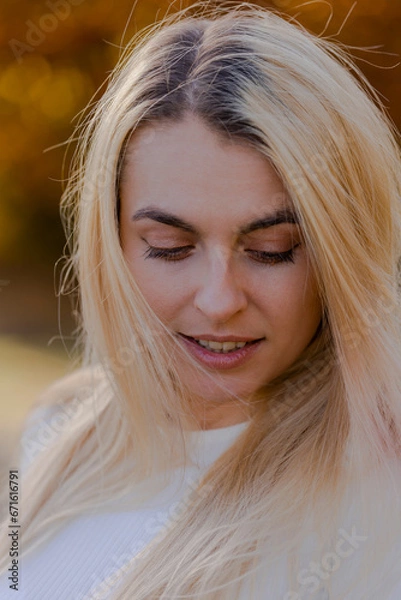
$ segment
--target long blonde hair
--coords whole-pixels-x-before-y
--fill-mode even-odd
[[[173,463],[186,455],[184,430],[190,426],[189,391],[182,387],[172,357],[181,355],[176,340],[151,311],[127,268],[121,251],[118,226],[119,188],[127,143],[139,128],[159,120],[178,121],[190,111],[220,134],[252,145],[276,167],[299,215],[307,247],[318,278],[325,313],[318,336],[289,370],[254,395],[250,426],[214,464],[191,493],[180,514],[149,548],[124,568],[113,599],[188,598],[232,600],[249,584],[246,598],[261,598],[253,587],[264,572],[269,574],[268,586],[273,586],[277,557],[288,557],[288,592],[283,600],[313,597],[301,575],[312,561],[338,557],[324,582],[333,599],[384,600],[392,584],[401,538],[401,366],[399,260],[401,255],[400,158],[394,131],[379,104],[377,96],[343,50],[269,11],[243,4],[175,16],[134,40],[112,76],[107,92],[78,131],[81,141],[73,174],[64,198],[67,233],[72,246],[71,265],[78,277],[87,373],[61,386],[65,404],[73,402],[82,388],[81,409],[50,447],[43,450],[25,476],[24,548],[31,549],[42,543],[69,517],[107,504],[108,499],[123,495],[131,486],[167,472]],[[341,535],[357,538],[352,555],[338,554]],[[56,386],[49,395],[59,401],[61,391]]]

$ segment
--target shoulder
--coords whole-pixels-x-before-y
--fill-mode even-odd
[[[72,422],[85,412],[85,408],[89,408],[98,389],[105,380],[104,373],[100,367],[85,367],[77,370],[55,381],[42,392],[33,406],[25,420],[20,441],[20,466],[22,473],[29,467],[35,457],[51,445],[71,426]]]
[[[60,413],[72,411],[80,405],[86,402],[90,401],[101,384],[105,379],[104,372],[99,366],[94,367],[85,367],[78,369],[55,381],[42,391],[28,414],[24,424],[24,431],[29,431],[36,422],[45,418],[49,418]]]
[[[75,398],[82,399],[92,394],[105,378],[104,372],[99,365],[92,367],[84,367],[76,370],[57,380],[50,385],[41,393],[33,407],[33,411],[38,409],[67,403]]]

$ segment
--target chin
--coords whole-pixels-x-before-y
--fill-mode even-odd
[[[225,381],[223,377],[215,376],[217,383],[205,380],[205,378],[195,381],[193,380],[189,383],[188,388],[193,395],[203,401],[217,404],[229,401],[236,401],[236,399],[233,395],[238,397],[242,400],[248,397],[257,390],[253,386],[237,385],[233,382]]]

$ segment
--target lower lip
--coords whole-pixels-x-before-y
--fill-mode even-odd
[[[244,347],[225,354],[213,352],[198,344],[198,343],[179,334],[180,339],[182,340],[185,346],[195,358],[208,367],[221,370],[234,368],[242,365],[254,355],[258,350],[263,340],[250,344],[245,345]]]

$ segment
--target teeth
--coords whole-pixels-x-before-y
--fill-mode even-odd
[[[212,341],[200,340],[196,340],[200,345],[211,350],[221,353],[226,353],[230,351],[244,347],[246,344],[246,342],[223,342],[223,343]]]

